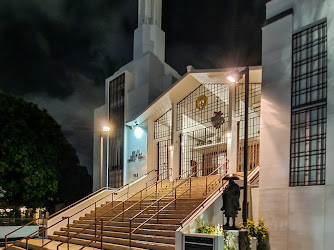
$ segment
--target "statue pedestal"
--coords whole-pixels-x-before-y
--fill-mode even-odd
[[[239,231],[237,230],[224,230],[225,243],[225,247],[228,249],[232,249],[239,250]]]
[[[240,230],[239,231],[239,250],[249,250],[250,248],[250,244],[248,236],[248,231],[246,229],[242,229]]]
[[[248,231],[243,229],[239,229],[241,230],[224,230],[225,244],[225,245],[227,249],[244,250],[248,250],[250,249],[249,245],[250,247],[248,236]]]

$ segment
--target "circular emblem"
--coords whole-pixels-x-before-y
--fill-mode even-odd
[[[207,96],[203,95],[202,95],[198,97],[196,101],[196,108],[200,110],[204,109],[207,104],[208,100]]]
[[[212,125],[217,129],[219,129],[224,122],[224,118],[222,112],[220,111],[218,112],[214,112],[213,117],[212,115],[211,121]]]

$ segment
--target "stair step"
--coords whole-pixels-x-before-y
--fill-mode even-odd
[[[158,236],[173,237],[175,236],[175,230],[166,230],[168,229],[163,230],[151,229],[146,229],[140,228],[134,233],[139,234],[149,234]],[[112,227],[104,226],[104,232],[119,233],[127,233],[129,232],[129,228],[123,227]],[[70,228],[70,232],[88,232],[92,234],[95,234],[95,227],[91,228],[86,228],[86,229],[78,227],[72,227],[74,228]],[[67,232],[67,228],[61,228],[61,231],[63,231]],[[97,232],[100,232],[100,227],[96,227]]]
[[[147,223],[140,228],[147,229],[168,230],[174,230],[174,231],[180,226],[178,225],[158,224],[153,224]],[[129,222],[111,222],[107,224],[109,225],[104,225],[104,229],[109,230],[114,227],[119,227],[128,229],[129,227]],[[88,226],[88,224],[77,224],[73,227],[80,228],[84,228]],[[140,223],[133,223],[132,227],[136,227],[140,225]],[[93,225],[92,224],[89,228],[91,229],[96,227]],[[98,230],[100,227],[98,224],[97,226]]]
[[[18,246],[12,245],[14,246],[7,247],[7,250],[24,250],[26,249]],[[1,247],[0,249],[2,249]]]
[[[151,242],[132,240],[131,243],[131,249],[144,249],[165,250],[170,250],[175,248],[175,244],[165,244],[161,243]],[[118,241],[125,244],[117,244],[109,242],[108,241],[112,237],[103,237],[103,249],[117,250],[120,249],[129,249],[129,240]],[[84,245],[88,244],[91,240],[74,238],[69,240],[72,243]],[[96,243],[94,242],[90,243],[90,246],[95,247],[100,247],[102,242],[98,241]],[[65,237],[61,237],[57,240],[67,242],[67,238]]]
[[[183,196],[177,200],[175,205],[173,201],[175,196],[171,193],[172,187],[172,183],[168,181],[164,181],[162,187],[159,183],[157,194],[155,186],[129,199],[122,203],[121,201],[107,202],[96,209],[73,221],[68,232],[66,226],[49,238],[67,243],[67,234],[71,236],[70,243],[73,244],[84,245],[88,243],[92,240],[96,240],[89,245],[96,248],[101,248],[100,238],[95,238],[95,231],[98,237],[101,229],[100,220],[102,217],[104,221],[103,230],[103,249],[129,249],[130,225],[130,219],[142,211],[142,213],[132,220],[131,226],[131,230],[135,229],[140,226],[135,232],[131,234],[132,249],[155,249],[153,250],[175,249],[175,230],[180,227],[180,222],[192,212],[206,197],[220,186],[219,176],[211,176],[207,178],[209,184],[206,195],[205,177],[192,178],[192,183],[191,198],[189,198],[189,184],[185,183],[177,189],[177,196],[185,192]],[[170,204],[159,213],[159,223],[157,223],[157,215],[155,215],[158,205],[157,200],[164,196],[159,202],[159,210],[168,204]],[[174,187],[185,181],[183,179],[174,182]],[[141,202],[137,202],[142,198],[145,198]],[[142,225],[140,225],[147,220],[149,221]],[[125,209],[127,211],[122,214]]]
[[[131,235],[133,240],[145,241],[163,243],[170,244],[174,244],[175,240],[175,238],[174,237],[170,237],[151,235],[146,235],[135,233]],[[125,244],[127,243],[125,241],[129,239],[129,233],[119,233],[114,232],[104,231],[103,234],[103,238],[107,237],[105,241],[113,243],[117,243],[122,242]],[[76,238],[80,238],[92,240],[95,236],[95,232],[93,231],[85,231],[79,233],[75,232],[71,232],[69,233],[70,237]],[[56,232],[56,235],[64,236],[67,237],[67,232]],[[99,236],[101,232],[97,230],[97,236]]]

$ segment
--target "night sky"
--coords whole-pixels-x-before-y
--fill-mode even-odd
[[[8,93],[21,96],[26,100],[36,103],[42,108],[46,108],[61,126],[68,139],[76,149],[82,165],[86,166],[91,174],[92,166],[92,155],[93,113],[94,109],[104,104],[104,79],[111,75],[122,66],[132,60],[133,44],[133,32],[137,25],[137,0],[55,0],[51,1],[39,0],[0,0],[0,89]],[[163,0],[163,11],[162,27],[166,35],[166,62],[183,75],[187,65],[192,65],[197,69],[229,67],[246,65],[261,65],[261,30],[265,17],[265,0],[212,0],[208,1],[198,0]]]

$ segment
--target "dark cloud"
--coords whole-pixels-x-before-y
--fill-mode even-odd
[[[46,109],[61,125],[70,142],[75,146],[82,164],[92,171],[92,144],[93,110],[104,103],[104,79],[111,75],[122,66],[132,60],[133,32],[137,25],[137,0],[58,0],[54,1],[36,0],[1,0],[0,7],[0,88],[7,92],[20,95]],[[185,67],[190,64],[197,68],[213,68],[248,64],[253,65],[260,63],[261,53],[261,28],[264,18],[264,0],[236,0],[232,1],[212,0],[205,2],[201,0],[163,0],[163,21],[162,27],[166,34],[166,61],[181,74],[185,73]]]

